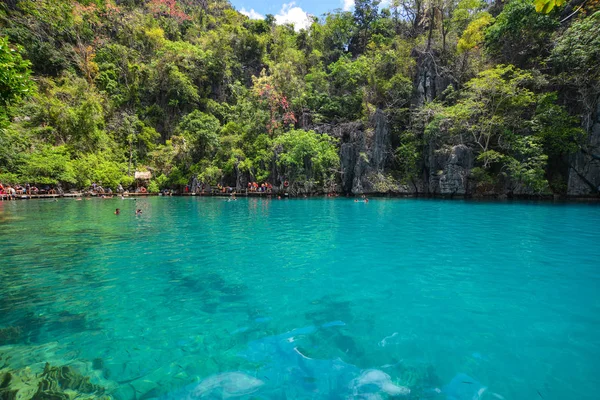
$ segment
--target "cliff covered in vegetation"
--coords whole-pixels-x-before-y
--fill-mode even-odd
[[[317,18],[305,29],[277,23],[272,15],[258,21],[247,18],[222,0],[8,0],[0,7],[0,181],[83,188],[100,181],[105,186],[134,185],[134,171],[152,171],[151,191],[199,182],[245,188],[249,181],[267,182],[295,193],[322,192],[487,196],[535,196],[539,195],[598,196],[600,187],[600,15],[597,1],[514,0],[488,3],[477,0],[395,0],[382,8],[376,0],[357,0],[353,12],[337,10]]]

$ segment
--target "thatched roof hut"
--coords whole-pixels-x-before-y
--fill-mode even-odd
[[[136,171],[134,175],[134,178],[137,180],[150,180],[152,176],[152,175],[150,171]]]

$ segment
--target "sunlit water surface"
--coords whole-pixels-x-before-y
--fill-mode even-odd
[[[344,199],[272,200],[265,199],[157,198],[142,199],[24,201],[0,203],[0,328],[19,327],[19,336],[0,348],[0,355],[14,368],[52,363],[72,365],[110,389],[112,396],[120,399],[241,398],[274,399],[422,398],[433,399],[599,399],[600,389],[600,207],[592,204],[486,203],[456,201],[375,199],[367,204]],[[136,207],[143,209],[141,217],[133,215]],[[112,214],[118,206],[123,214]]]

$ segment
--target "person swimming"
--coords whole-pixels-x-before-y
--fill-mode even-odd
[[[142,210],[141,209],[137,209],[135,214],[137,215],[141,215],[142,214]]]
[[[118,208],[117,207],[114,213],[116,215],[120,215],[120,209]]]

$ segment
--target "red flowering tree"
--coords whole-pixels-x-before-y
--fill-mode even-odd
[[[291,110],[287,98],[275,86],[271,77],[266,75],[263,69],[259,78],[253,77],[253,90],[258,99],[259,103],[267,108],[269,115],[269,119],[266,125],[268,133],[272,137],[275,130],[283,126],[293,126],[297,121],[295,115]]]
[[[148,7],[153,14],[158,15],[162,15],[177,19],[180,22],[186,21],[192,18],[184,12],[178,4],[176,0],[152,0],[148,3]]]

